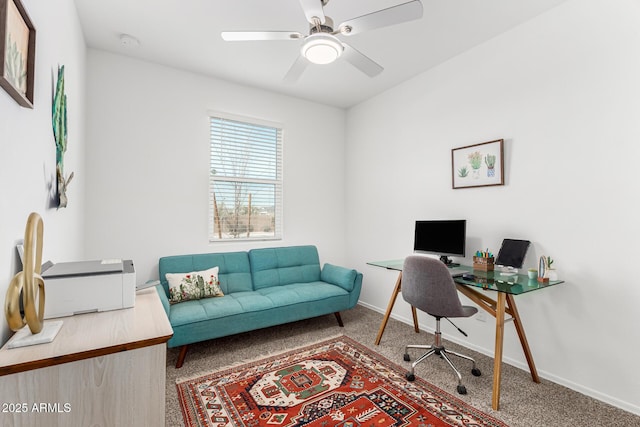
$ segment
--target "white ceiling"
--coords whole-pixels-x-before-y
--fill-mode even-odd
[[[371,79],[343,60],[327,65],[310,65],[295,84],[281,81],[299,54],[300,40],[280,41],[223,42],[220,31],[250,30],[255,31],[272,30],[297,31],[308,35],[308,25],[298,0],[75,0],[88,47],[122,54],[238,83],[341,107],[350,107],[459,54],[562,3],[567,0],[423,0],[424,14],[423,19],[350,36],[348,43],[383,66],[385,71]],[[333,19],[336,25],[349,19],[402,3],[408,0],[331,0],[325,7],[325,14]],[[131,35],[140,40],[139,46],[134,48],[122,45],[119,38],[122,33]]]

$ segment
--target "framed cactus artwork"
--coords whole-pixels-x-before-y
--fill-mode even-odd
[[[33,108],[34,94],[35,42],[36,31],[25,9],[20,0],[0,0],[0,86],[23,107]]]
[[[452,189],[489,186],[504,185],[503,139],[456,148],[451,150],[452,172]]]

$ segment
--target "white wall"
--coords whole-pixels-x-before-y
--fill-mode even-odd
[[[85,57],[84,42],[72,0],[23,1],[37,30],[35,108],[27,111],[0,89],[0,213],[0,296],[18,269],[15,250],[29,212],[37,211],[45,218],[44,258],[56,261],[110,257],[133,258],[140,283],[157,275],[157,257],[174,254],[247,249],[261,244],[208,244],[207,239],[208,109],[282,122],[285,128],[285,240],[261,245],[317,243],[322,260],[354,266],[365,273],[362,302],[379,310],[385,309],[396,274],[365,265],[366,261],[406,256],[410,252],[413,221],[418,218],[467,218],[470,248],[498,247],[503,237],[528,238],[534,243],[527,265],[543,253],[554,257],[565,284],[517,298],[540,375],[640,414],[640,376],[633,367],[640,345],[640,334],[635,326],[640,289],[634,282],[634,244],[639,234],[636,163],[639,156],[640,52],[640,7],[637,1],[573,0],[347,112],[345,153],[345,114],[340,110],[93,50]],[[459,190],[450,189],[450,148],[496,139],[505,138],[506,186]],[[69,101],[69,149],[65,158],[66,169],[77,174],[69,190],[69,208],[59,210],[49,207],[49,185],[55,169],[55,148],[51,130],[50,105],[56,65],[66,64],[66,88]],[[444,324],[446,336],[491,354],[494,325],[470,319],[459,322],[470,335],[464,342]],[[520,366],[526,366],[514,331],[506,329],[505,361]],[[407,306],[399,300],[394,314],[408,320]],[[1,342],[9,336],[3,319]]]
[[[314,244],[318,246],[321,262],[342,263],[345,257],[344,198],[344,149],[345,115],[344,110],[282,96],[96,50],[89,50],[88,58],[87,215],[85,236],[88,258],[129,258],[135,260],[138,283],[157,277],[158,258],[166,255],[245,250],[256,247],[301,244]],[[241,243],[208,242],[209,127],[207,114],[210,110],[257,118],[284,124],[284,239],[280,241]]]
[[[43,260],[61,261],[81,256],[83,248],[84,196],[85,171],[84,166],[84,151],[85,107],[84,103],[85,69],[85,44],[73,1],[69,0],[42,1],[24,0],[23,3],[36,30],[36,49],[34,99],[34,109],[21,108],[4,90],[0,89],[0,293],[3,301],[10,281],[21,268],[15,247],[16,243],[23,239],[27,217],[32,211],[42,215],[44,225]],[[56,150],[52,131],[51,110],[52,96],[58,65],[65,65],[65,87],[68,100],[68,148],[64,160],[65,173],[76,172],[68,190],[69,207],[58,210],[50,205],[50,186],[55,180]],[[0,342],[4,343],[10,336],[6,321],[2,315],[0,330]]]
[[[640,227],[638,161],[640,157],[640,30],[640,5],[637,1],[573,0],[350,110],[347,117],[347,175],[348,263],[366,273],[361,302],[381,310],[385,309],[397,274],[366,265],[366,261],[401,258],[412,252],[413,221],[417,219],[467,218],[469,253],[488,246],[496,253],[503,238],[525,238],[533,241],[526,267],[533,267],[542,253],[554,257],[563,285],[516,298],[538,369],[541,376],[640,414],[640,375],[635,367],[640,349],[640,332],[637,321],[640,292],[635,265]],[[451,188],[451,148],[505,138],[506,186],[455,190]],[[492,355],[495,324],[466,318],[458,323],[470,334],[467,340],[445,324],[447,336]],[[505,362],[527,367],[515,331],[508,323],[505,341]],[[401,319],[410,319],[408,307],[400,298],[393,313]],[[421,325],[434,325],[424,316]],[[461,262],[471,264],[471,255]]]

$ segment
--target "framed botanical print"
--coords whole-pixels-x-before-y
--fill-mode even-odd
[[[0,0],[0,86],[23,107],[33,108],[34,92],[35,46],[35,39],[36,31],[20,0]]]
[[[452,149],[452,189],[487,186],[504,185],[503,143],[503,139]]]

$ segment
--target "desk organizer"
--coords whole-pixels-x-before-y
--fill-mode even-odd
[[[493,271],[494,269],[494,257],[482,257],[474,256],[473,259],[473,270],[489,271]]]

